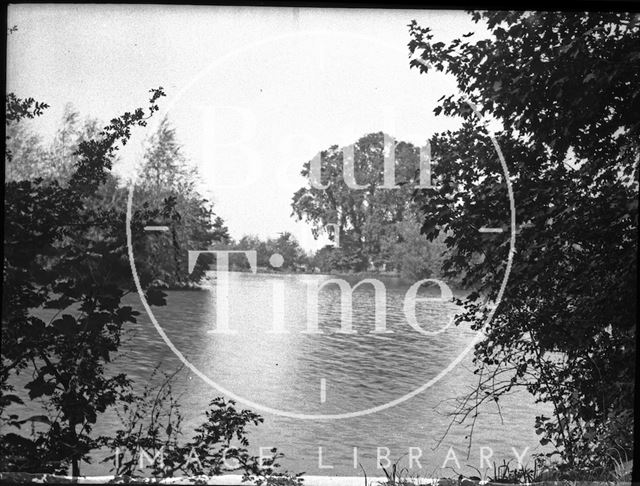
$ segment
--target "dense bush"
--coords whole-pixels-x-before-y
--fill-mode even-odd
[[[435,42],[430,29],[410,24],[412,66],[423,72],[442,71],[454,76],[460,92],[443,97],[434,112],[461,117],[464,125],[458,130],[433,136],[435,188],[415,193],[424,213],[423,232],[433,239],[443,230],[450,234],[446,241],[453,250],[443,266],[450,275],[465,274],[464,284],[478,288],[463,302],[468,312],[461,318],[484,330],[485,337],[474,349],[479,382],[472,408],[486,401],[495,401],[516,387],[525,388],[539,400],[550,404],[554,414],[536,418],[541,442],[551,444],[571,471],[605,471],[632,457],[637,303],[638,167],[640,142],[638,116],[640,97],[640,28],[637,15],[625,13],[535,12],[471,12],[474,22],[485,22],[493,37],[474,40],[471,33],[449,43]],[[482,327],[490,310],[484,305],[495,300],[508,267],[510,211],[505,178],[496,149],[474,109],[501,128],[495,136],[507,163],[514,194],[517,243],[507,287],[490,325]],[[477,231],[483,226],[504,228],[503,234],[482,234]]]

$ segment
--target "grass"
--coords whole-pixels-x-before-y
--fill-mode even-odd
[[[586,482],[605,484],[627,483],[631,481],[631,462],[626,458],[612,458],[615,464],[614,470],[603,472],[566,469],[557,464],[547,464],[539,457],[534,460],[533,468],[527,465],[512,466],[510,461],[503,460],[502,464],[493,463],[493,470],[488,474],[483,474],[475,468],[479,476],[467,478],[460,474],[457,479],[449,478],[429,478],[412,475],[406,467],[399,467],[400,457],[391,467],[386,468],[380,464],[386,478],[384,481],[369,482],[366,472],[362,466],[365,486],[409,486],[435,484],[442,486],[465,486],[464,483],[468,483],[509,484],[531,484],[553,482],[561,482],[568,486]]]
[[[612,457],[616,467],[612,470],[582,469],[578,470],[565,468],[560,464],[545,464],[536,457],[533,468],[526,466],[522,466],[515,468],[510,467],[510,463],[505,461],[498,467],[494,461],[493,470],[493,475],[487,478],[489,483],[498,484],[516,484],[554,482],[561,482],[571,484],[579,482],[587,482],[613,484],[631,481],[631,461]]]
[[[386,479],[382,482],[378,481],[374,483],[368,481],[367,474],[361,464],[360,466],[364,475],[364,482],[365,486],[411,486],[431,484],[431,481],[426,478],[420,478],[419,475],[411,475],[409,470],[405,467],[400,468],[399,463],[402,458],[401,456],[390,468],[386,468],[380,464],[380,466],[384,472]]]

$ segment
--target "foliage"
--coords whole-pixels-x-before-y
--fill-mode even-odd
[[[401,457],[389,466],[386,467],[379,463],[379,467],[383,470],[385,477],[384,481],[369,482],[366,471],[360,463],[360,467],[363,473],[365,486],[411,486],[423,484],[432,484],[434,480],[426,478],[422,478],[417,475],[412,475],[407,467],[400,467],[400,462],[403,458]],[[441,479],[437,483],[438,485],[445,484]],[[452,481],[452,486],[458,483]]]
[[[423,72],[442,71],[454,76],[461,93],[444,97],[434,111],[463,118],[463,127],[457,131],[438,134],[433,139],[435,188],[418,191],[415,196],[424,213],[423,232],[433,239],[443,230],[451,234],[445,241],[453,250],[444,264],[448,273],[465,273],[465,285],[478,288],[463,302],[467,311],[461,318],[481,328],[489,310],[482,303],[494,301],[505,273],[509,249],[509,208],[504,177],[491,140],[464,100],[466,96],[484,116],[502,126],[496,137],[508,164],[516,204],[517,248],[506,291],[490,324],[484,328],[485,338],[474,348],[479,382],[472,408],[488,400],[497,402],[502,394],[523,386],[539,400],[553,405],[553,417],[538,417],[537,428],[542,443],[550,443],[563,459],[564,467],[573,470],[607,471],[614,467],[616,457],[631,456],[635,373],[635,325],[637,314],[637,255],[640,70],[640,28],[637,15],[625,13],[575,12],[493,12],[471,12],[474,22],[485,22],[493,37],[472,41],[470,33],[448,44],[433,41],[431,30],[410,24],[412,66]],[[480,226],[501,227],[507,230],[504,234],[478,234]],[[462,408],[461,416],[469,416],[469,408]]]
[[[364,267],[363,261],[364,259],[362,253],[348,247],[336,247],[332,245],[326,245],[315,253],[313,260],[313,265],[323,273],[327,274],[334,273],[347,273],[355,269]]]
[[[271,456],[262,459],[248,452],[247,427],[258,425],[264,421],[260,416],[248,410],[238,410],[234,401],[217,398],[212,400],[206,413],[206,420],[196,428],[193,437],[188,440],[183,440],[182,419],[179,405],[172,392],[171,383],[177,372],[172,376],[167,376],[159,387],[146,386],[143,394],[130,404],[124,404],[124,415],[120,415],[125,427],[117,431],[113,437],[104,437],[101,442],[114,453],[103,460],[114,465],[114,473],[118,476],[123,475],[133,478],[149,474],[156,477],[172,477],[177,474],[185,476],[211,476],[241,472],[246,480],[251,480],[256,484],[267,484],[298,485],[302,484],[301,474],[293,476],[285,471],[279,471],[277,460],[284,456],[275,449],[271,449]],[[147,461],[141,460],[142,450],[146,455]]]
[[[525,465],[513,466],[510,461],[505,460],[499,465],[493,461],[493,466],[486,478],[487,484],[530,484],[550,482],[582,481],[614,483],[625,482],[631,480],[631,461],[624,463],[618,461],[613,469],[609,471],[595,470],[570,470],[554,461],[550,461],[542,455],[534,458],[533,466]]]
[[[420,232],[420,224],[416,219],[411,218],[395,224],[396,236],[392,239],[388,239],[382,243],[382,248],[388,248],[387,253],[388,269],[397,271],[402,277],[415,281],[426,278],[437,278],[441,276],[441,269],[444,262],[447,249],[444,241],[446,235],[440,235],[432,241],[428,241]],[[454,282],[450,278],[449,283]]]
[[[289,232],[283,232],[276,238],[268,238],[264,240],[254,235],[245,235],[237,241],[232,240],[223,245],[215,244],[213,248],[217,250],[240,251],[256,251],[257,257],[257,266],[260,268],[265,268],[272,272],[286,271],[293,272],[304,270],[308,265],[308,259],[304,251],[294,236]],[[245,256],[235,258],[232,254],[230,260],[230,265],[232,269],[241,270],[249,270],[249,264]],[[275,267],[270,264],[270,257],[277,253],[283,257],[283,264],[279,267]]]
[[[265,246],[266,254],[270,256],[275,253],[282,255],[283,259],[283,263],[280,269],[285,270],[298,270],[305,266],[306,266],[307,260],[306,254],[295,237],[289,232],[282,232],[276,239],[267,239]]]
[[[395,271],[408,278],[417,278],[440,273],[441,255],[444,248],[440,241],[432,244],[420,235],[417,206],[412,200],[411,196],[415,186],[419,183],[419,149],[406,142],[391,142],[391,138],[380,132],[363,136],[354,145],[354,171],[356,183],[365,186],[361,189],[350,188],[345,182],[343,172],[345,168],[343,150],[334,145],[321,153],[321,184],[329,185],[323,190],[312,185],[311,161],[305,162],[301,174],[310,179],[308,187],[301,188],[294,194],[292,203],[293,213],[299,220],[304,220],[312,224],[312,230],[315,237],[330,224],[338,224],[338,236],[329,231],[330,239],[337,242],[339,235],[339,247],[326,246],[317,252],[314,265],[324,273],[362,271],[370,269]],[[395,155],[396,188],[383,187],[385,152],[393,150]]]
[[[6,184],[5,263],[2,328],[3,341],[0,416],[4,430],[32,424],[31,436],[10,432],[2,435],[1,470],[64,473],[70,465],[74,477],[80,474],[80,461],[90,461],[92,451],[105,446],[157,452],[163,445],[169,451],[162,466],[154,465],[153,475],[169,476],[180,470],[189,474],[221,474],[226,470],[224,459],[237,462],[244,475],[260,484],[299,485],[301,478],[277,471],[278,451],[262,463],[247,451],[246,427],[263,421],[250,411],[236,411],[234,403],[215,398],[204,422],[189,442],[181,443],[181,414],[167,380],[157,391],[147,387],[141,395],[134,394],[126,374],[109,375],[108,362],[119,346],[124,325],[135,321],[138,313],[120,301],[131,289],[130,271],[123,230],[127,191],[109,171],[117,155],[117,144],[125,145],[132,127],[146,124],[143,110],[121,116],[98,133],[95,122],[79,123],[79,114],[68,107],[52,145],[46,147],[20,120],[40,113],[44,105],[7,96],[10,143],[5,161],[14,174]],[[131,228],[142,286],[157,286],[157,282],[183,279],[186,272],[180,268],[184,255],[173,261],[174,252],[166,251],[166,238],[144,239],[143,226],[170,221],[169,245],[186,254],[186,248],[229,239],[222,218],[214,218],[210,206],[195,190],[195,173],[181,155],[174,132],[165,118],[149,143],[142,170],[150,172],[138,192]],[[118,403],[129,414],[122,419],[126,427],[109,437],[93,437],[91,433],[99,415]],[[19,375],[32,375],[23,381],[30,400],[44,401],[46,415],[19,416],[24,396],[13,388]],[[266,246],[283,254],[288,262],[298,261],[302,250],[290,234],[284,234]],[[119,462],[116,473],[134,475],[138,457]],[[151,305],[164,305],[164,294],[150,287],[146,296]],[[148,112],[157,111],[156,100],[164,93],[154,89]],[[198,452],[198,463],[185,462],[192,450]],[[226,451],[237,440],[237,446]]]
[[[44,145],[41,137],[33,131],[28,119],[16,120],[7,126],[7,150],[12,155],[6,159],[6,179],[16,181],[34,179],[40,177],[46,180],[68,181],[78,160],[77,148],[81,142],[98,136],[100,129],[97,120],[91,119],[81,120],[79,112],[70,104],[66,104],[60,126],[56,132],[52,141],[49,145]]]
[[[148,264],[156,268],[157,278],[154,284],[161,287],[187,286],[192,282],[199,282],[212,258],[203,254],[191,275],[187,273],[188,250],[205,250],[215,243],[226,243],[229,239],[228,231],[221,217],[215,215],[212,204],[200,195],[197,187],[198,171],[184,156],[175,131],[166,116],[161,121],[155,133],[149,138],[138,176],[138,186],[134,200],[137,208],[147,204],[152,207],[156,207],[164,201],[170,201],[170,205],[156,223],[169,226],[170,232],[151,234],[147,246],[137,258],[146,259]]]
[[[159,213],[157,224],[171,226],[168,234],[148,234],[147,245],[136,253],[136,260],[145,261],[147,265],[155,268],[156,276],[154,286],[165,287],[188,286],[200,280],[204,272],[207,259],[205,254],[192,274],[187,276],[187,252],[191,249],[205,249],[215,242],[223,242],[229,239],[228,231],[223,220],[213,212],[213,205],[199,194],[196,187],[198,178],[197,170],[184,157],[174,129],[165,116],[161,121],[156,131],[147,139],[147,146],[139,172],[134,205],[135,209],[164,206],[167,210]],[[69,103],[65,108],[61,125],[50,144],[45,145],[39,135],[33,132],[28,124],[16,123],[9,126],[8,148],[14,156],[6,165],[8,180],[27,180],[41,177],[47,180],[68,181],[78,159],[77,149],[82,142],[96,137],[99,131],[97,121],[91,119],[82,121],[78,112]],[[122,211],[126,209],[128,189],[116,175],[108,172],[104,183],[97,188],[93,198],[87,198],[85,203],[97,209],[105,206]]]
[[[367,135],[361,138],[354,144],[354,173],[356,182],[365,188],[355,189],[348,186],[343,177],[344,165],[343,151],[335,145],[321,152],[321,174],[319,183],[329,185],[323,190],[312,185],[311,160],[304,164],[301,174],[310,180],[308,187],[301,188],[294,194],[292,204],[293,213],[298,219],[309,222],[316,237],[329,224],[338,224],[341,251],[353,258],[355,271],[365,270],[381,253],[381,237],[391,231],[393,224],[403,220],[412,205],[411,196],[419,164],[419,153],[417,148],[405,142],[394,142],[386,150],[394,150],[397,188],[380,188],[383,184],[385,144],[385,135],[381,132]]]
[[[135,322],[137,313],[131,307],[122,305],[120,300],[131,288],[130,273],[124,238],[124,214],[109,207],[101,208],[88,203],[106,182],[118,149],[129,140],[132,128],[146,125],[146,119],[158,109],[156,102],[164,93],[161,88],[152,91],[146,115],[142,107],[113,119],[95,138],[79,141],[75,167],[67,181],[47,180],[41,178],[5,182],[4,262],[2,320],[2,366],[0,378],[0,415],[3,430],[29,423],[42,425],[31,440],[11,432],[2,435],[2,470],[65,471],[70,464],[73,475],[78,475],[80,463],[96,445],[90,433],[100,414],[117,401],[129,399],[129,381],[124,374],[110,375],[105,366],[119,346],[122,327],[129,322]],[[51,413],[23,418],[9,410],[23,404],[23,400],[8,381],[11,375],[23,375],[29,400],[42,400]],[[21,100],[10,94],[7,98],[7,124],[40,114],[42,106],[32,100]],[[154,216],[154,211],[145,208],[135,213],[132,225],[133,238],[142,236],[143,223]],[[150,271],[143,268],[142,283],[148,285]],[[6,153],[7,162],[11,163],[13,155]],[[162,301],[152,296],[151,302]]]

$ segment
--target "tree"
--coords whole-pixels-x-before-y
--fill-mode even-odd
[[[94,139],[81,141],[75,154],[77,158],[74,169],[66,181],[39,178],[5,182],[4,262],[2,320],[2,366],[0,378],[0,415],[5,433],[6,427],[18,427],[29,422],[43,426],[32,439],[10,432],[2,435],[2,470],[65,471],[69,465],[74,476],[80,475],[80,464],[97,445],[89,434],[99,415],[119,400],[129,400],[129,380],[124,374],[110,375],[105,366],[119,346],[122,327],[128,322],[134,322],[137,314],[130,306],[122,305],[121,299],[132,288],[124,231],[124,212],[108,207],[96,207],[91,203],[97,190],[109,180],[109,173],[118,150],[129,138],[133,127],[146,125],[147,114],[140,108],[113,119]],[[8,407],[23,405],[23,399],[16,393],[8,378],[17,373],[29,374],[25,387],[31,400],[42,399],[53,414],[22,417],[14,413],[7,415]],[[7,124],[39,115],[46,106],[29,99],[22,100],[9,93],[6,98]],[[145,208],[134,215],[132,226],[135,241],[142,239],[144,225],[158,211]],[[152,91],[147,116],[158,110],[157,101],[164,93],[161,88]],[[151,304],[163,304],[163,295],[156,291],[148,291]],[[152,269],[141,267],[141,281],[144,286],[149,285]],[[48,321],[34,311],[44,309],[56,311]],[[5,156],[10,165],[13,154],[8,151]]]
[[[41,137],[32,130],[28,117],[13,122],[6,126],[7,134],[6,140],[9,152],[12,156],[5,159],[6,179],[11,180],[26,180],[40,177],[49,180],[68,181],[78,158],[76,151],[81,142],[96,137],[100,131],[98,122],[94,119],[81,120],[80,113],[70,104],[66,104],[60,127],[56,132],[51,143],[45,145]]]
[[[229,250],[256,251],[256,263],[259,268],[266,268],[272,271],[285,271],[294,272],[299,270],[307,264],[307,258],[299,243],[293,235],[289,232],[282,232],[278,238],[268,238],[264,240],[255,235],[245,235],[237,241],[226,240],[222,245],[217,244],[213,246],[217,250]],[[230,259],[230,267],[237,270],[250,270],[249,262],[245,256],[236,256],[232,255]],[[271,265],[271,256],[275,254],[279,254],[284,258],[281,267]]]
[[[326,245],[315,253],[313,260],[314,266],[318,268],[321,272],[326,274],[337,273],[347,273],[358,267],[362,261],[359,255],[352,252],[341,247],[336,247],[332,245]]]
[[[139,179],[142,186],[151,189],[170,190],[189,194],[194,193],[197,179],[197,170],[195,166],[189,164],[182,152],[182,148],[177,139],[176,130],[171,125],[166,114],[161,121],[155,133],[151,135],[147,141],[147,146],[139,172]]]
[[[630,457],[632,449],[635,343],[637,308],[637,257],[640,60],[640,28],[637,15],[627,13],[573,12],[472,12],[473,20],[486,23],[492,38],[472,40],[469,34],[448,44],[434,41],[431,31],[412,22],[410,32],[411,65],[422,72],[443,71],[455,77],[460,93],[444,97],[434,111],[463,118],[463,128],[432,137],[436,188],[417,191],[416,201],[423,206],[424,220],[422,231],[432,239],[444,230],[451,234],[445,241],[453,250],[444,264],[449,274],[464,272],[466,285],[477,289],[462,302],[467,312],[460,318],[481,329],[487,312],[484,301],[495,301],[506,270],[509,248],[509,206],[502,168],[487,133],[463,98],[469,99],[482,115],[502,125],[496,136],[508,164],[516,204],[517,248],[504,297],[475,352],[479,383],[473,404],[497,400],[515,387],[527,388],[538,400],[552,404],[554,417],[537,417],[537,430],[543,443],[552,442],[568,470],[610,472],[616,462]],[[504,234],[478,234],[480,226],[503,227]],[[475,413],[463,406],[462,417]]]
[[[163,117],[155,133],[149,138],[138,176],[139,186],[136,191],[136,205],[141,208],[145,203],[155,208],[165,200],[171,200],[171,208],[163,214],[158,223],[163,225],[168,224],[171,230],[168,234],[159,233],[149,240],[148,247],[138,256],[145,259],[158,270],[159,277],[156,283],[163,287],[180,286],[199,281],[211,260],[210,255],[201,255],[194,271],[189,275],[187,271],[188,251],[208,249],[213,243],[219,242],[226,243],[229,239],[228,230],[220,216],[216,216],[213,210],[213,204],[201,196],[197,189],[198,170],[184,156],[175,131],[167,117]]]
[[[437,278],[442,276],[441,271],[447,247],[444,243],[445,235],[440,235],[432,241],[428,241],[420,232],[420,224],[417,219],[411,218],[395,224],[395,234],[393,238],[388,239],[383,242],[383,247],[388,255],[384,260],[388,263],[387,269],[396,271],[403,277],[415,281],[426,278]]]
[[[376,261],[381,252],[381,237],[391,230],[391,225],[403,220],[412,204],[411,195],[418,179],[419,151],[413,145],[403,142],[394,142],[385,148],[385,135],[381,132],[363,136],[354,145],[354,168],[355,182],[366,187],[359,189],[349,187],[342,176],[345,168],[343,151],[335,145],[321,152],[321,175],[319,184],[329,184],[324,190],[312,185],[312,161],[305,162],[301,174],[310,180],[309,186],[300,189],[294,194],[292,204],[293,213],[298,219],[310,222],[315,237],[329,224],[337,224],[341,250],[353,263],[352,270],[365,270],[371,262]],[[383,188],[385,149],[395,151],[395,172],[397,187]]]
[[[306,264],[306,256],[297,239],[289,232],[282,232],[278,238],[274,239],[268,239],[266,244],[267,258],[276,253],[282,255],[283,259],[283,263],[281,267],[276,267],[282,270],[296,271]]]
[[[156,102],[164,94],[161,88],[152,91],[147,117],[142,108],[114,119],[94,137],[80,140],[74,152],[64,145],[78,140],[66,138],[58,147],[60,167],[70,167],[70,171],[53,172],[46,180],[27,173],[24,179],[5,182],[4,260],[0,384],[0,470],[13,472],[64,473],[70,468],[73,476],[79,476],[81,461],[90,462],[92,451],[105,446],[117,453],[119,447],[148,451],[170,445],[164,464],[152,466],[152,475],[170,476],[179,471],[189,474],[218,474],[241,471],[244,479],[260,484],[302,484],[300,478],[278,470],[277,460],[283,455],[275,449],[264,461],[248,452],[247,428],[264,420],[249,410],[236,410],[235,403],[216,398],[211,403],[205,419],[190,440],[182,440],[179,405],[171,393],[167,379],[158,390],[146,387],[141,394],[133,392],[131,380],[124,374],[112,374],[109,365],[112,355],[118,350],[125,325],[135,321],[138,312],[122,303],[123,296],[134,291],[124,231],[126,191],[109,172],[119,148],[128,141],[132,128],[146,125],[146,119],[158,110]],[[166,295],[152,286],[159,276],[147,252],[144,227],[163,217],[189,221],[190,217],[206,219],[222,238],[229,238],[221,218],[211,219],[206,211],[182,215],[176,211],[175,195],[168,191],[169,196],[139,203],[133,215],[131,226],[135,254],[142,257],[135,264],[149,304],[164,305]],[[124,421],[124,428],[107,437],[95,437],[90,433],[101,414],[117,405],[131,413]],[[6,102],[8,123],[39,115],[46,105],[9,95]],[[34,415],[24,397],[11,380],[21,373],[27,375],[25,387],[29,399],[44,402],[46,414]],[[136,458],[117,462],[116,472],[134,475]],[[31,436],[14,432],[26,423],[34,426]],[[25,152],[5,152],[8,165]],[[283,235],[284,248],[296,248],[290,235]],[[183,204],[181,210],[191,211],[194,205]],[[190,462],[190,452],[199,456],[195,463]],[[33,158],[31,168],[43,162]],[[74,158],[71,165],[64,161],[67,156]],[[235,459],[239,467],[228,469]],[[198,238],[195,230],[188,236]]]

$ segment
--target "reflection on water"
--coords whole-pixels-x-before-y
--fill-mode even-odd
[[[231,274],[230,325],[236,334],[212,334],[216,322],[215,291],[169,291],[168,306],[153,309],[155,316],[175,346],[197,368],[224,389],[264,407],[301,414],[343,414],[382,405],[411,392],[438,374],[463,351],[475,334],[467,328],[453,326],[434,336],[425,336],[408,326],[403,309],[405,294],[410,284],[385,279],[388,334],[374,334],[374,291],[370,285],[360,285],[353,294],[353,334],[340,334],[341,304],[337,285],[324,286],[318,297],[318,322],[323,334],[304,334],[307,323],[307,280],[323,281],[330,277],[316,276]],[[287,456],[281,463],[290,470],[325,475],[358,475],[360,462],[370,475],[378,475],[376,455],[389,453],[393,461],[401,456],[422,454],[413,464],[414,472],[428,476],[437,474],[452,446],[458,463],[450,459],[446,465],[459,470],[469,464],[479,468],[480,447],[490,447],[496,460],[513,458],[529,447],[527,456],[536,451],[537,438],[533,430],[534,416],[541,411],[526,394],[501,402],[502,419],[493,408],[477,422],[469,458],[466,452],[468,428],[454,425],[437,449],[433,450],[450,423],[454,400],[474,384],[470,355],[459,365],[427,390],[400,404],[369,415],[339,420],[306,420],[284,417],[256,409],[266,420],[249,435],[256,454],[259,447],[277,447]],[[145,313],[141,314],[113,367],[128,374],[142,388],[157,365],[170,374],[182,364],[161,339]],[[173,389],[181,395],[187,433],[201,421],[209,400],[222,394],[185,369]],[[451,304],[431,301],[416,303],[416,319],[425,330],[435,331],[445,325],[456,308]],[[274,282],[284,282],[284,333],[268,332],[272,329]],[[99,425],[97,433],[113,430],[118,424],[114,416]],[[87,473],[106,473],[106,466],[92,465]],[[423,290],[420,295],[440,295],[437,287]],[[131,303],[141,310],[137,297],[131,296]],[[319,449],[322,448],[323,467],[319,468]],[[321,379],[326,385],[326,395],[321,394]]]

